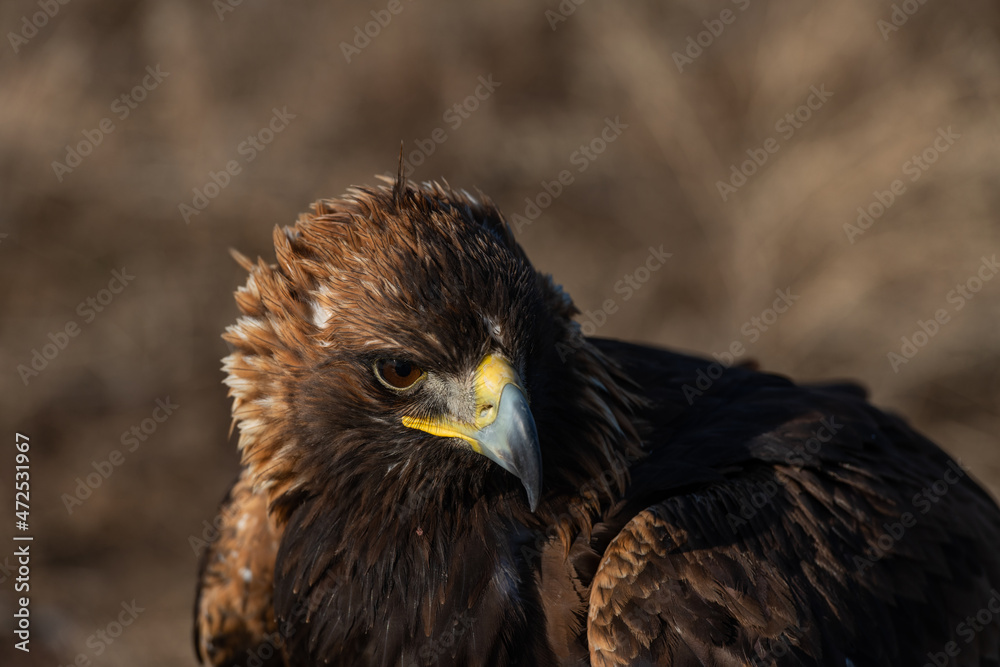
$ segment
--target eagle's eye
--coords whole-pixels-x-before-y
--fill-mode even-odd
[[[381,382],[392,389],[403,390],[410,388],[425,375],[422,369],[411,362],[398,359],[383,359],[376,362],[374,368],[376,376]]]

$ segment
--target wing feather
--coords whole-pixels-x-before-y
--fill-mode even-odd
[[[996,665],[1000,643],[1000,613],[983,613],[975,631],[969,619],[992,604],[1000,611],[1000,594],[990,603],[1000,579],[996,548],[1000,543],[1000,522],[995,504],[955,461],[900,420],[870,407],[859,390],[845,386],[798,387],[781,379],[731,368],[699,400],[697,408],[660,420],[655,405],[647,416],[650,456],[635,469],[627,499],[594,532],[612,532],[590,590],[587,630],[592,665],[603,667],[623,665],[719,666],[728,665],[920,665],[949,646],[960,651],[950,664]],[[690,358],[608,342],[625,367],[664,404],[680,402],[683,374],[694,375]],[[708,472],[690,474],[699,468],[721,475],[721,481],[690,484],[683,478],[710,479]],[[683,475],[672,470],[672,461],[684,462]]]

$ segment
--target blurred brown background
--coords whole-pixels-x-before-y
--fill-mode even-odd
[[[271,228],[292,222],[310,203],[394,170],[401,139],[418,180],[445,178],[454,186],[482,189],[512,218],[566,169],[574,180],[518,236],[539,268],[553,273],[585,311],[614,298],[618,307],[598,333],[710,354],[739,341],[766,368],[805,380],[851,376],[871,388],[874,402],[903,413],[970,467],[994,494],[1000,492],[1000,335],[1000,280],[984,282],[970,300],[957,293],[1000,248],[1000,75],[1000,8],[985,0],[906,2],[777,3],[758,0],[611,4],[557,0],[474,3],[403,0],[346,5],[252,1],[11,0],[0,12],[0,247],[2,436],[3,536],[14,532],[11,504],[15,431],[32,437],[32,657],[42,664],[69,664],[81,654],[100,665],[193,665],[189,624],[197,561],[189,538],[201,535],[237,465],[219,359],[228,351],[218,335],[237,315],[231,294],[245,277],[226,252],[229,247],[271,258]],[[627,302],[614,286],[659,245],[674,255]],[[941,309],[949,319],[896,373],[887,358]],[[130,452],[119,439],[167,398],[180,407]],[[845,229],[898,179],[904,189],[869,229],[851,239]],[[70,514],[64,500],[117,449],[124,459]],[[0,569],[0,657],[9,655],[13,576]],[[239,169],[196,216],[181,212],[231,160]],[[768,160],[723,200],[717,184],[762,150]],[[764,332],[751,322],[773,304],[777,288],[800,298]],[[109,645],[98,637],[132,599],[144,611]],[[592,161],[581,153],[616,118],[626,126]],[[66,343],[36,376],[18,371],[52,340]],[[118,294],[101,293],[122,267],[135,278]],[[275,108],[287,116],[281,132],[267,135]],[[432,155],[417,154],[439,127]],[[85,300],[113,297],[98,313]],[[71,321],[79,327],[76,337],[59,338]]]

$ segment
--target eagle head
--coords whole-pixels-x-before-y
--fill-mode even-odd
[[[324,495],[345,511],[364,512],[371,522],[376,507],[450,504],[471,508],[486,498],[535,508],[547,490],[560,486],[560,480],[544,476],[549,458],[561,457],[554,469],[591,478],[615,463],[619,452],[611,443],[625,428],[627,405],[613,400],[614,374],[586,342],[572,318],[577,310],[559,287],[532,267],[497,208],[487,199],[433,183],[418,186],[398,180],[376,188],[354,188],[342,199],[320,201],[293,226],[274,229],[276,263],[256,262],[234,253],[250,277],[235,295],[242,315],[224,336],[234,349],[224,361],[242,458],[257,488],[265,491],[279,520],[306,497]],[[581,421],[592,421],[595,414],[602,424],[586,432],[594,453],[571,438]]]

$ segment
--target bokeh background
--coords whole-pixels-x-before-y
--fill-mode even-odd
[[[553,273],[585,311],[614,298],[619,308],[597,332],[711,355],[738,341],[764,368],[805,380],[854,377],[870,388],[876,404],[901,412],[969,466],[994,494],[1000,493],[1000,280],[989,281],[958,310],[956,294],[1000,248],[1000,7],[989,0],[807,3],[742,0],[611,3],[545,0],[486,3],[414,1],[354,3],[180,0],[48,2],[52,17],[37,17],[47,0],[7,0],[0,9],[0,307],[2,537],[14,532],[11,499],[15,431],[31,435],[32,656],[12,652],[10,546],[0,549],[0,663],[69,665],[81,655],[99,665],[194,665],[189,630],[197,559],[193,547],[237,467],[219,359],[228,351],[218,335],[237,316],[231,293],[244,279],[226,249],[272,258],[272,227],[290,223],[312,202],[394,171],[401,140],[417,180],[440,179],[488,193],[510,217],[533,212],[527,204],[565,169],[574,180],[517,235],[539,268]],[[887,357],[941,308],[950,317],[908,363],[893,369]],[[614,286],[660,245],[673,256],[626,302]],[[151,416],[158,400],[168,398],[180,407],[131,453],[122,447],[121,434]],[[117,448],[125,460],[70,514],[64,499]],[[17,371],[72,321],[80,330],[36,377]],[[770,138],[779,150],[723,200],[718,187]],[[844,230],[898,178],[906,188],[860,236]],[[180,211],[232,159],[241,169],[196,216]],[[778,288],[800,299],[756,338],[743,326],[771,306]],[[54,167],[107,117],[114,127],[70,172]],[[123,269],[135,278],[90,320],[84,304]],[[275,109],[294,116],[251,161],[243,142],[268,126]],[[111,645],[97,637],[133,599],[144,611]],[[608,118],[627,125],[593,161],[579,156],[601,133]],[[153,89],[133,92],[150,67],[163,73]],[[813,88],[833,93],[818,108],[802,110]],[[912,156],[925,153],[934,159],[914,182]],[[944,153],[929,149],[949,127],[953,138]],[[439,127],[447,140],[415,155]],[[145,98],[122,119],[123,95]]]

